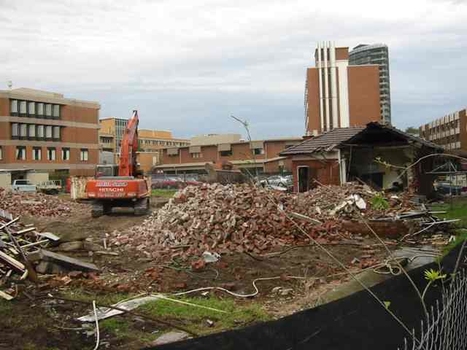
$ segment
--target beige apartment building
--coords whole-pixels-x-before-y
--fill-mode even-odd
[[[189,145],[190,141],[186,139],[174,138],[171,131],[139,129],[138,134],[139,143],[138,160],[141,170],[148,173],[154,166],[160,163],[161,149],[167,147],[179,147]],[[100,120],[100,129],[99,134],[100,150],[114,153],[115,157],[115,163],[118,163],[118,155],[123,135],[128,119],[109,117]]]
[[[467,109],[462,109],[439,118],[432,121],[419,127],[420,136],[427,140],[440,145],[446,150],[462,150],[467,151]]]

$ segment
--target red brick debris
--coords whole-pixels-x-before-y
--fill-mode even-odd
[[[87,206],[74,202],[61,199],[56,196],[48,195],[41,193],[30,193],[10,191],[0,188],[0,209],[7,211],[15,216],[24,215],[50,217],[66,216],[80,212],[83,212],[87,210]]]
[[[340,222],[345,218],[349,219],[360,217],[360,211],[367,217],[375,217],[393,215],[401,211],[408,211],[413,205],[405,199],[391,199],[387,196],[390,207],[384,210],[370,209],[370,203],[376,192],[365,186],[353,183],[340,186],[321,186],[304,194],[289,194],[245,184],[241,185],[233,185],[207,184],[199,187],[189,186],[178,192],[170,202],[161,209],[155,212],[139,226],[136,226],[125,232],[112,232],[111,243],[124,249],[136,251],[154,259],[164,254],[189,256],[198,255],[206,250],[215,251],[221,254],[246,251],[258,254],[275,248],[308,240],[284,213],[298,213],[320,221],[321,223],[298,219],[293,220],[309,234],[323,241],[330,242],[341,239],[347,233],[341,230]],[[336,210],[350,195],[358,195],[366,202],[367,210],[356,209],[356,205],[348,205]]]

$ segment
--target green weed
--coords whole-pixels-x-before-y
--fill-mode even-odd
[[[241,326],[270,319],[266,312],[258,304],[252,303],[240,304],[231,299],[220,299],[212,297],[213,298],[179,298],[179,300],[224,311],[225,313],[196,307],[178,303],[168,300],[159,300],[143,305],[139,309],[158,317],[163,317],[173,319],[183,323],[189,329],[200,334],[205,334]],[[208,324],[208,320],[213,321],[212,325]]]
[[[153,189],[151,192],[151,196],[159,197],[163,197],[170,198],[178,191],[174,189]]]

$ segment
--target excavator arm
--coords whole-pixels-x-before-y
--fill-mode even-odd
[[[138,114],[137,110],[134,110],[132,116],[129,120],[125,129],[121,144],[119,164],[119,169],[118,176],[135,176],[137,169],[137,161],[136,161],[138,146],[138,125],[139,121]]]

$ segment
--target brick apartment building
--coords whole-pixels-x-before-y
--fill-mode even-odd
[[[62,94],[24,88],[0,91],[0,168],[7,169],[21,169],[26,168],[72,175],[93,175],[98,161],[99,146],[98,139],[100,103],[66,98]]]
[[[242,169],[248,169],[253,172],[256,166],[260,173],[278,173],[291,171],[291,162],[285,157],[280,157],[278,154],[287,148],[302,142],[302,138],[285,138],[279,139],[258,140],[249,142],[241,140],[229,143],[192,145],[191,146],[168,148],[162,150],[161,165],[155,167],[155,171],[162,171],[166,173],[202,172],[205,168],[206,163],[216,163],[228,161]]]
[[[380,68],[378,64],[355,65],[349,65],[349,56],[348,47],[335,47],[333,43],[319,43],[315,53],[315,67],[307,69],[305,96],[305,128],[308,135],[316,135],[329,130],[340,127],[362,126],[372,121],[381,121],[380,96]]]
[[[391,122],[391,103],[390,80],[389,49],[387,45],[379,43],[380,44],[361,44],[357,46],[349,52],[349,64],[352,66],[360,65],[377,64],[379,68],[380,104],[380,110],[383,122],[390,124]]]
[[[467,151],[467,109],[463,109],[449,114],[423,125],[419,127],[420,136],[425,139],[441,146],[446,150],[462,150]]]

